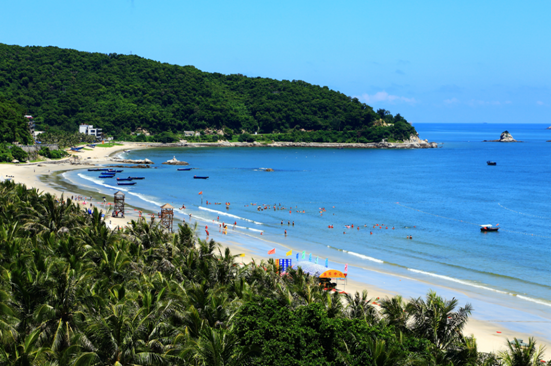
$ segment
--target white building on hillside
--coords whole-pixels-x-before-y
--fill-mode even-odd
[[[80,125],[79,126],[79,132],[88,135],[92,135],[99,139],[102,137],[102,129],[98,128],[94,128],[93,125],[82,124]]]

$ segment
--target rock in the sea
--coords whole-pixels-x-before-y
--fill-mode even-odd
[[[172,165],[189,165],[189,163],[182,161],[177,160],[174,155],[173,159],[167,161],[161,164]]]
[[[484,140],[484,142],[523,142],[521,141],[515,140],[511,134],[507,131],[505,131],[501,133],[500,138],[499,140]]]
[[[513,137],[508,131],[504,131],[500,136],[499,142],[518,142]]]
[[[275,170],[271,168],[268,168],[264,170],[267,172],[272,172]]]

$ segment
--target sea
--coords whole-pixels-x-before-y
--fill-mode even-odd
[[[267,251],[276,247],[276,258],[308,258],[342,271],[347,264],[350,274],[369,280],[382,273],[393,277],[386,276],[387,286],[397,278],[406,278],[433,285],[457,289],[484,308],[488,318],[492,317],[492,307],[505,305],[530,312],[522,319],[551,319],[551,141],[551,131],[543,124],[434,124],[414,124],[422,139],[440,143],[436,149],[340,149],[318,148],[164,148],[130,151],[119,156],[132,159],[148,158],[156,163],[149,169],[128,169],[117,176],[145,176],[133,187],[119,187],[112,179],[99,179],[97,172],[80,171],[64,172],[63,177],[72,183],[111,197],[115,191],[123,190],[129,203],[148,212],[157,213],[162,204],[174,205],[177,219],[198,224],[197,233],[204,240],[207,231],[214,240],[238,242],[259,255],[268,256]],[[190,163],[191,171],[178,171],[176,166],[160,164],[173,158]],[[506,129],[519,143],[482,142],[498,138]],[[481,232],[480,225],[499,226],[499,232]],[[206,180],[194,179],[194,175],[210,177]],[[222,223],[228,225],[227,235],[221,228]],[[497,162],[495,166],[486,165],[489,160]],[[294,254],[285,257],[289,249]]]

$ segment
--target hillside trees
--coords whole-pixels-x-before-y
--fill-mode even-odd
[[[384,110],[376,112],[369,106],[344,94],[298,80],[291,81],[203,72],[192,66],[178,66],[126,55],[90,53],[52,47],[23,47],[0,44],[0,93],[24,106],[28,111],[36,116],[41,130],[47,126],[74,133],[80,123],[87,123],[103,129],[104,133],[118,136],[129,135],[138,128],[144,128],[154,135],[166,132],[180,134],[185,130],[221,129],[225,127],[236,132],[260,133],[287,132],[298,130],[328,132],[325,140],[338,141],[333,132],[362,130],[362,138],[367,142],[378,141],[382,138],[405,139],[416,131],[403,117]],[[375,122],[382,119],[392,127],[375,127]]]
[[[22,144],[32,144],[33,139],[29,132],[28,128],[27,119],[24,117],[25,113],[25,108],[13,101],[7,99],[0,95],[0,142],[7,142],[9,143],[18,142]]]

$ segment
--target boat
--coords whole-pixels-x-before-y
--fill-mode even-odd
[[[498,164],[496,162],[488,161],[487,160],[487,165],[494,166]]]
[[[108,172],[112,172],[117,173],[123,172],[123,170],[111,170],[113,169],[109,170]]]
[[[131,181],[134,179],[130,177],[127,178],[117,178],[117,181]]]
[[[104,171],[104,169],[93,168],[89,168],[91,169],[88,169],[88,171]],[[107,170],[106,168],[105,170]]]
[[[146,178],[144,177],[128,177],[131,178],[133,180],[142,180]]]
[[[481,228],[479,229],[483,232],[497,232],[499,229],[499,227],[493,227],[493,225],[486,224],[488,225],[480,225]]]
[[[135,182],[117,182],[118,185],[134,185],[137,183]]]
[[[113,172],[103,172],[99,174],[106,175],[114,176],[117,174]]]
[[[193,169],[191,168],[179,168],[176,170],[181,171],[189,171]]]
[[[98,177],[102,179],[107,178],[112,178],[115,176],[113,175],[101,175]]]
[[[210,177],[206,176],[194,176],[194,179],[207,179]]]

